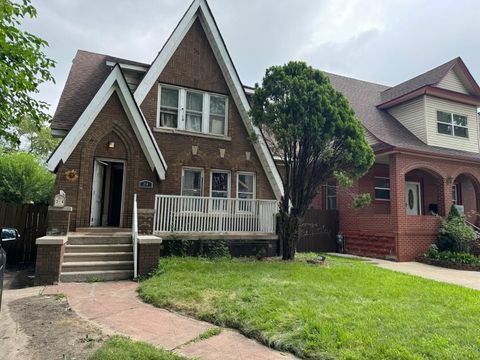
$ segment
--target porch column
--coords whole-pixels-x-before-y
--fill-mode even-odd
[[[46,285],[52,285],[58,283],[59,281],[65,246],[67,240],[67,236],[46,236],[36,239],[37,253],[34,286]]]
[[[150,235],[139,235],[138,240],[138,276],[145,276],[154,271],[155,271],[158,265],[162,243],[162,239],[156,236]]]
[[[443,215],[441,211],[439,215],[448,216],[451,207],[453,203],[452,195],[452,191],[453,183],[454,179],[451,177],[443,177],[441,183],[439,183],[439,190],[441,193],[439,194],[439,198],[442,199],[443,213]]]
[[[390,208],[392,227],[395,236],[396,252],[397,259],[400,260],[400,235],[403,230],[402,226],[406,223],[405,193],[405,174],[402,169],[402,159],[400,154],[391,154],[389,161],[390,194]]]

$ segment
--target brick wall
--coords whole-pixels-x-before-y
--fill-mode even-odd
[[[35,278],[34,282],[35,286],[56,284],[59,280],[64,250],[64,245],[57,244],[59,245],[37,245],[37,256],[36,263]]]
[[[157,268],[160,255],[161,244],[138,244],[138,275],[143,276],[147,275],[153,271]]]
[[[149,166],[116,93],[108,101],[67,161],[59,165],[55,187],[55,194],[60,190],[65,191],[67,199],[66,205],[74,207],[71,217],[71,230],[81,227],[89,226],[94,157],[124,160],[126,165],[126,179],[124,199],[123,227],[130,227],[133,194],[138,193],[138,208],[153,209],[155,194],[180,194],[182,166],[189,166],[205,168],[204,194],[209,195],[211,169],[229,170],[231,174],[231,196],[236,198],[236,172],[241,171],[255,172],[256,176],[256,196],[260,199],[274,199],[274,195],[267,178],[254,149],[248,138],[248,134],[211,48],[198,19],[189,31],[160,76],[158,81],[227,95],[229,99],[228,116],[228,139],[215,139],[189,135],[171,134],[155,132],[154,136],[166,160],[168,167],[166,181],[159,181]],[[141,105],[148,124],[154,129],[156,121],[158,85],[153,87]],[[152,189],[142,189],[138,187],[139,180],[151,180],[154,185]],[[66,180],[66,171],[75,170],[79,178],[72,181]],[[192,155],[192,145],[198,146],[198,155]],[[107,144],[111,141],[115,142],[115,149],[108,149]],[[225,158],[220,158],[220,149],[225,149]],[[251,158],[247,161],[246,152],[250,152]]]
[[[210,189],[210,174],[212,169],[222,169],[231,171],[231,197],[236,197],[236,171],[243,171],[256,173],[257,199],[275,199],[274,195],[268,180],[253,146],[249,141],[248,133],[237,109],[233,98],[201,25],[197,19],[177,49],[160,76],[158,82],[223,94],[228,96],[228,139],[218,139],[206,138],[193,135],[175,134],[160,132],[153,132],[168,165],[167,179],[161,183],[160,187],[162,194],[180,194],[181,188],[182,166],[188,166],[204,168],[204,194],[208,196]],[[158,91],[158,86],[153,86],[140,106],[151,128],[156,127]],[[192,155],[192,146],[198,146],[198,155]],[[220,149],[225,149],[225,158],[220,158]],[[247,161],[246,152],[250,152],[251,158]]]

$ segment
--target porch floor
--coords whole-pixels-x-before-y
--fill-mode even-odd
[[[228,240],[277,240],[278,236],[275,234],[262,233],[248,232],[178,232],[173,236],[179,237],[186,240],[201,240],[205,239],[214,240],[216,239],[221,240],[221,239]],[[163,239],[167,239],[171,238],[173,234],[170,232],[155,232],[154,235],[158,236]]]

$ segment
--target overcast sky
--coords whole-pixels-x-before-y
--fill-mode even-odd
[[[266,68],[271,65],[284,63],[290,60],[303,60],[322,70],[388,85],[395,85],[458,56],[462,57],[475,78],[480,82],[480,46],[478,38],[480,31],[480,2],[476,0],[271,0],[210,0],[209,3],[241,79],[244,84],[252,85],[260,81]],[[37,97],[50,103],[53,114],[77,49],[82,49],[148,63],[152,61],[190,4],[190,0],[32,0],[38,11],[38,18],[25,23],[25,28],[49,42],[48,55],[58,62],[54,72],[56,84],[43,85]]]

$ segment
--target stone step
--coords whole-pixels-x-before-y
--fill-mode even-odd
[[[123,235],[119,236],[105,235],[69,235],[68,238],[67,244],[72,245],[77,245],[100,244],[132,244],[132,239],[131,235]]]
[[[80,261],[76,262],[64,262],[62,265],[62,272],[82,272],[110,270],[133,270],[133,261]]]
[[[84,282],[107,281],[111,281],[133,279],[133,270],[104,270],[100,271],[83,271],[79,272],[73,271],[62,271],[60,278],[60,282]]]
[[[65,247],[65,254],[76,253],[95,253],[99,252],[103,253],[110,252],[133,252],[133,244],[92,244],[74,245],[67,243]]]
[[[71,262],[87,262],[110,261],[133,261],[133,252],[72,252],[65,252],[63,261],[64,263]]]

